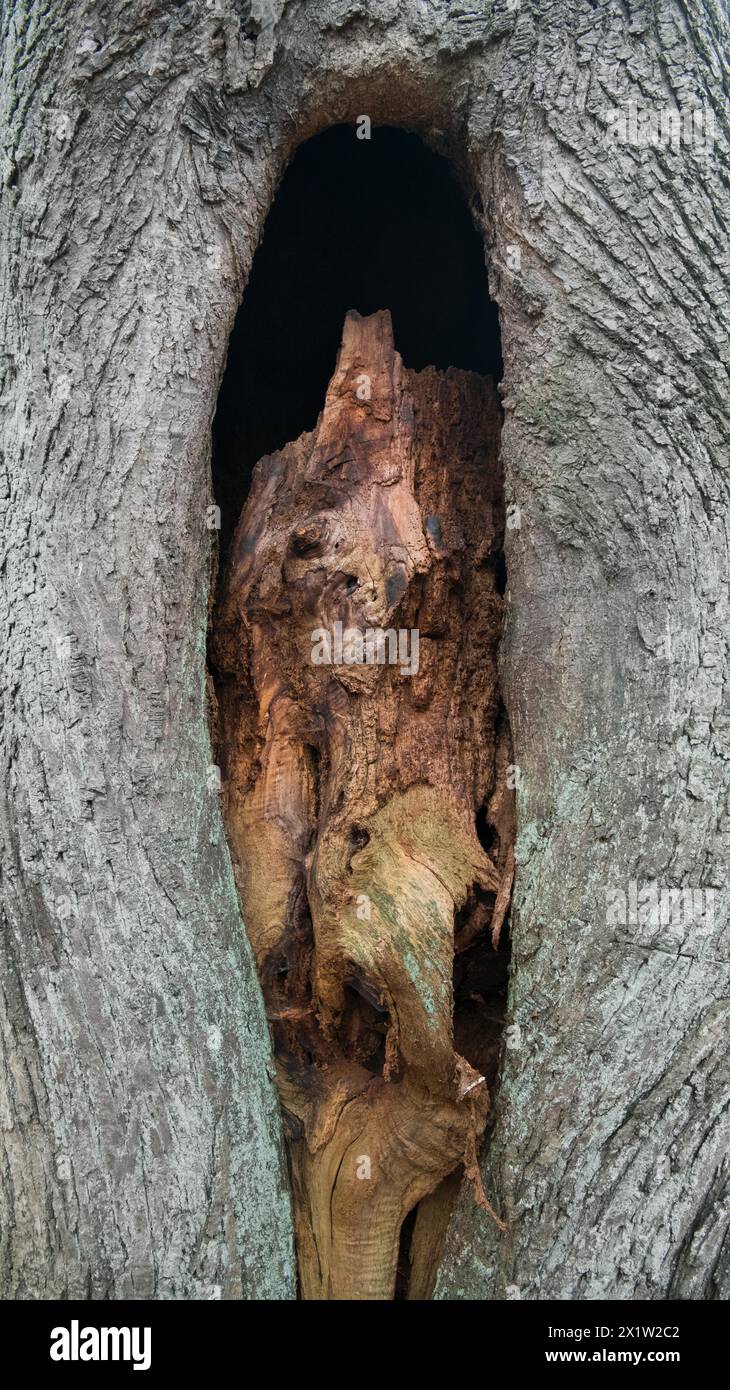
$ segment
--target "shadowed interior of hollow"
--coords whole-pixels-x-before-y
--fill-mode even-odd
[[[488,294],[482,241],[462,191],[446,159],[430,150],[417,135],[392,127],[372,127],[371,140],[359,140],[354,126],[334,126],[304,144],[294,154],[271,208],[232,335],[214,428],[213,484],[216,501],[222,512],[221,544],[225,551],[248,491],[251,469],[260,456],[280,447],[315,425],[333,371],[345,315],[351,308],[365,315],[389,308],[396,342],[405,365],[411,369],[459,367],[501,379],[502,365],[497,311]]]
[[[501,410],[492,384],[502,372],[496,312],[487,295],[482,244],[449,166],[411,134],[382,128],[367,142],[341,126],[310,142],[295,155],[272,209],[233,335],[215,428],[214,485],[223,520],[221,588],[212,630],[217,752],[224,778],[224,812],[247,929],[254,945],[275,1042],[280,1092],[288,1129],[300,1267],[306,1297],[428,1297],[459,1164],[484,1126],[486,1089],[474,1104],[467,1093],[495,1077],[506,993],[512,811],[502,793],[510,745],[495,663],[505,582],[502,542],[504,511],[498,453]],[[424,656],[442,666],[432,682],[444,695],[464,681],[463,708],[449,754],[437,748],[440,726],[432,695],[399,694],[390,681],[360,685],[352,672],[313,685],[299,650],[312,622],[330,618],[359,622],[365,613],[423,629]],[[418,1026],[397,1029],[410,989],[387,931],[370,959],[359,950],[367,931],[352,904],[373,889],[377,922],[390,892],[405,954],[410,929],[419,970],[447,982],[441,1038],[419,1053]],[[340,727],[362,742],[366,707],[386,726],[388,709],[401,708],[397,776],[379,767],[377,795],[356,795],[357,760],[344,780],[334,773]],[[382,1263],[363,1283],[354,1250],[377,1226],[359,1199],[367,1189],[344,1185],[357,1135],[367,1135],[376,1170],[397,1169],[397,1184],[373,1181],[383,1212]],[[390,881],[383,860],[407,847],[401,870],[408,878],[410,855],[438,885],[443,840],[449,842],[454,883],[431,903],[434,959],[418,936],[418,882]],[[433,728],[421,744],[435,751],[414,773],[418,736],[403,731],[409,719]],[[375,400],[359,395],[360,369],[373,373]],[[342,864],[342,873],[319,875],[311,855]],[[420,1175],[402,1156],[423,1150]],[[341,1096],[348,1095],[346,1125],[336,1119]],[[399,554],[421,554],[406,575]],[[382,594],[371,577],[383,561]],[[455,652],[462,639],[472,654],[463,660]],[[238,521],[259,458],[246,511]]]

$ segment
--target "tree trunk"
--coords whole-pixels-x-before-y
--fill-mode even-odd
[[[3,452],[6,474],[3,827],[2,1140],[0,1291],[5,1297],[291,1297],[294,1292],[291,1221],[266,1021],[239,910],[218,804],[218,783],[207,733],[205,647],[211,547],[208,529],[210,421],[240,280],[216,220],[207,216],[180,113],[192,78],[193,22],[189,10],[160,8],[138,29],[116,5],[96,7],[92,39],[81,5],[20,5],[4,15],[12,141],[2,213],[10,254],[3,280],[5,323]]]
[[[7,1296],[292,1297],[295,1285],[289,1202],[266,1018],[235,892],[206,720],[205,639],[211,571],[210,430],[229,334],[272,195],[290,152],[312,132],[359,115],[417,130],[453,159],[484,232],[491,290],[500,308],[505,367],[501,456],[507,502],[505,628],[499,669],[519,770],[509,1029],[483,1164],[484,1189],[509,1229],[502,1231],[463,1187],[446,1240],[437,1287],[440,1298],[726,1297],[730,1289],[728,1252],[727,873],[730,823],[727,691],[728,573],[727,402],[722,357],[727,341],[724,14],[716,0],[530,0],[479,7],[342,0],[156,3],[21,0],[3,8],[2,494],[7,511],[3,565],[3,903],[0,1290]],[[714,121],[714,146],[684,137],[670,149],[638,145],[628,104],[701,111]],[[679,922],[632,911],[632,898],[651,884],[704,894]]]

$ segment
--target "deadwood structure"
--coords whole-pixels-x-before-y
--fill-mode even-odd
[[[403,1216],[423,1196],[410,1237],[411,1292],[452,1299],[720,1298],[729,1294],[727,877],[729,836],[727,371],[727,14],[717,0],[509,0],[471,4],[336,0],[6,1],[2,8],[1,406],[3,760],[0,1075],[0,1291],[5,1297],[295,1298],[297,1228],[303,1293],[357,1296],[346,1252],[365,1238],[356,1202],[333,1172],[366,1087],[373,1117],[393,1107],[387,1195],[374,1222],[366,1292],[390,1296]],[[225,571],[246,639],[237,650],[222,608],[211,624],[219,704],[213,739],[236,729],[239,745],[213,751],[205,660],[217,541],[211,528],[211,431],[231,330],[273,197],[293,151],[319,131],[360,117],[413,131],[450,160],[480,231],[505,354],[498,470],[447,499],[448,483],[480,448],[495,463],[493,390],[478,380],[401,370],[383,319],[359,332],[376,334],[374,410],[342,409],[335,376],[314,438],[292,440],[258,473],[241,526],[254,525],[262,488],[272,488],[272,512],[247,561]],[[251,764],[251,715],[226,694],[226,678],[244,658],[251,702],[280,689],[279,631],[298,647],[314,548],[334,584],[332,500],[311,507],[307,487],[336,487],[319,446],[331,429],[340,444],[360,430],[389,545],[406,528],[404,567],[373,573],[369,614],[388,625],[397,570],[406,629],[417,591],[436,624],[448,613],[447,558],[427,517],[465,528],[464,583],[475,603],[458,618],[484,648],[481,684],[466,660],[464,735],[433,800],[415,789],[414,770],[429,753],[408,731],[448,697],[449,655],[411,680],[363,666],[334,688],[326,667],[296,666],[298,710],[279,700],[266,750],[280,762],[293,813],[277,830],[260,823],[269,763]],[[507,846],[466,824],[498,784],[508,722],[517,770],[508,1011],[478,1171],[466,1145],[484,1128],[485,1088],[467,1089],[487,1065],[449,1016],[449,951],[487,935],[505,876]],[[386,682],[402,716],[367,788],[350,772],[343,735],[369,749]],[[694,889],[709,910],[641,918],[614,909],[650,884]],[[357,604],[373,521],[355,468],[348,539]],[[290,898],[305,873],[314,949],[277,964],[281,923],[307,934]],[[676,142],[647,143],[637,112],[701,111]],[[408,908],[410,876],[433,885],[429,952]],[[375,946],[348,909],[350,893],[373,899],[382,931]],[[272,628],[282,570],[265,561],[286,539],[291,610]],[[426,1019],[404,965],[410,950],[439,1003]],[[489,562],[504,506],[505,595]],[[268,1017],[308,1008],[310,987],[321,1004],[305,1047],[301,1019]],[[423,456],[439,466],[419,481],[411,434],[427,421]],[[447,412],[467,451],[432,448]],[[376,438],[386,428],[400,439],[398,476]],[[321,1216],[327,1194],[335,1193],[341,1249]],[[317,1284],[312,1246],[328,1250],[328,1287]],[[450,1190],[429,1217],[427,1192],[444,1177]],[[408,397],[424,408],[415,427],[401,408]],[[374,1181],[385,1122],[371,1135]],[[220,793],[215,758],[232,759]],[[357,320],[345,327],[344,371]],[[495,669],[496,608],[504,629]],[[291,761],[297,739],[316,751]],[[336,800],[313,806],[316,785]],[[332,530],[310,531],[323,510]]]
[[[225,789],[225,818],[246,922],[274,1029],[282,1106],[289,1131],[301,1290],[304,1297],[393,1297],[404,1221],[417,1211],[404,1262],[420,1293],[431,1290],[454,1189],[445,1181],[461,1162],[468,1167],[486,1118],[495,1028],[486,1002],[466,1033],[452,983],[455,952],[489,956],[486,929],[496,950],[509,901],[514,863],[514,797],[506,782],[512,756],[495,661],[503,618],[498,583],[505,513],[498,470],[499,408],[494,384],[465,371],[407,373],[394,349],[390,316],[383,312],[366,318],[350,313],[323,412],[315,431],[259,463],[236,535],[213,631],[219,696],[217,739]],[[476,834],[481,811],[493,848],[487,855]]]

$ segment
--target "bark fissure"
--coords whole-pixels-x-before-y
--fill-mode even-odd
[[[235,537],[213,625],[224,812],[246,926],[255,954],[274,1036],[279,1094],[287,1125],[302,1296],[306,1298],[386,1298],[431,1286],[455,1188],[446,1181],[473,1152],[485,1123],[496,1056],[506,951],[497,949],[513,878],[514,808],[507,776],[512,750],[496,672],[503,603],[499,581],[505,511],[499,469],[500,408],[493,382],[472,372],[405,369],[394,346],[389,313],[348,314],[335,372],[316,429],[259,462]]]

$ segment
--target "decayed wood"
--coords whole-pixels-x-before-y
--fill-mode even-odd
[[[290,1128],[301,1287],[305,1297],[389,1297],[393,1293],[401,1227],[406,1214],[454,1169],[484,1122],[488,1101],[485,1079],[454,1049],[452,978],[456,913],[465,938],[487,930],[495,910],[503,917],[512,878],[512,795],[504,785],[505,738],[497,739],[500,704],[496,660],[503,606],[496,582],[504,516],[497,465],[499,410],[493,384],[469,372],[405,371],[393,344],[390,315],[384,311],[369,318],[348,314],[337,365],[316,430],[259,463],[238,529],[214,631],[227,824],[246,922],[275,1032],[280,1095]],[[496,839],[488,856],[476,835],[475,816],[484,806]]]

